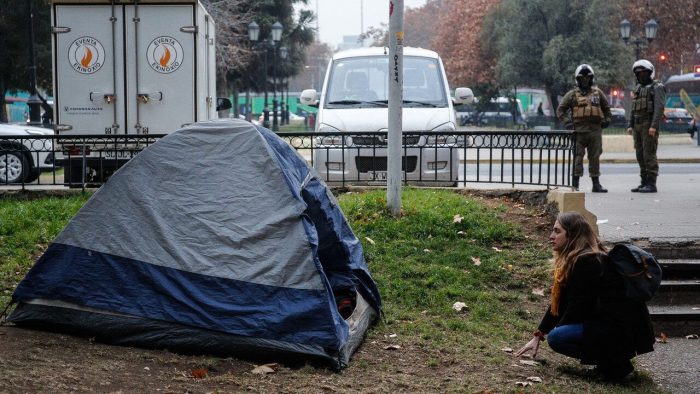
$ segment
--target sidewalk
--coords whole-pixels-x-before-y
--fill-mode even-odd
[[[700,163],[700,146],[697,145],[697,135],[692,139],[686,134],[672,135],[661,135],[659,141],[657,153],[657,157],[660,163]],[[612,135],[603,137],[603,153],[601,156],[601,163],[637,163],[636,157],[633,145],[632,137],[627,135]]]

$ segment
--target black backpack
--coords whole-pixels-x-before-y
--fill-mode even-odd
[[[621,275],[625,282],[626,290],[626,296],[633,300],[645,302],[649,302],[660,286],[662,275],[661,267],[655,257],[650,253],[634,245],[633,244],[617,244],[607,253],[617,272]]]

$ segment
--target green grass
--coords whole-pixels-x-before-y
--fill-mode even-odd
[[[89,194],[81,194],[68,197],[52,197],[33,199],[0,199],[0,309],[4,307],[9,301],[13,290],[41,253],[89,198]]]

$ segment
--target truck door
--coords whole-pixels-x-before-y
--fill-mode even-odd
[[[123,63],[115,60],[114,54],[123,52],[123,25],[121,7],[113,7],[109,5],[56,5],[54,27],[54,70],[62,70],[54,75],[56,102],[61,104],[55,109],[58,128],[77,134],[96,134],[124,132],[124,111],[115,104],[124,97]],[[114,11],[115,17],[111,18]]]
[[[130,5],[125,7],[126,15],[126,34],[127,94],[131,96],[127,101],[127,121],[129,133],[147,133],[154,134],[169,133],[195,121],[196,115],[195,89],[197,76],[195,72],[195,52],[194,5],[188,5]]]

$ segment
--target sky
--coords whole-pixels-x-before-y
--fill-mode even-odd
[[[390,0],[308,0],[308,4],[302,8],[313,10],[318,15],[318,28],[320,36],[320,41],[325,42],[333,49],[337,46],[345,35],[358,35],[372,26],[379,27],[382,22],[389,24],[389,6]],[[427,0],[404,0],[404,8],[416,8],[425,4]]]

